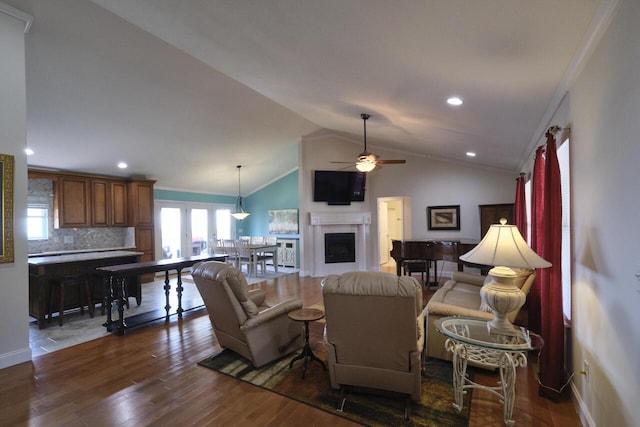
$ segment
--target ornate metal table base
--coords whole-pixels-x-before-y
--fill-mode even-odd
[[[515,395],[516,367],[527,367],[527,359],[525,354],[521,352],[506,352],[477,348],[469,352],[469,346],[448,338],[445,343],[447,350],[453,352],[453,382],[455,402],[453,406],[457,411],[461,411],[463,407],[463,397],[466,393],[466,389],[475,388],[486,390],[497,396],[504,405],[504,424],[510,426],[516,424],[512,417],[514,405]],[[466,373],[468,360],[479,360],[474,357],[481,354],[482,363],[495,363],[499,369],[500,380],[497,386],[492,387],[479,384],[472,381],[467,377]]]

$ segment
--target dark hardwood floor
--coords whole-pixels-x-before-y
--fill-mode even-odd
[[[259,426],[349,426],[354,424],[344,419],[198,366],[197,362],[220,349],[204,309],[187,312],[182,320],[173,319],[167,324],[161,322],[137,329],[127,336],[108,336],[38,357],[31,362],[0,370],[0,426],[162,426],[166,425]],[[534,377],[535,363],[530,363],[528,368],[518,371],[517,394],[514,412],[517,426],[581,426],[571,402],[553,403],[537,396],[537,384]],[[295,274],[254,285],[266,290],[269,299],[275,300],[293,296],[301,298],[307,306],[321,302],[320,279],[301,277]],[[475,390],[473,394],[470,426],[502,425],[502,407],[495,396]],[[497,380],[493,373],[479,373],[475,379],[488,384]]]

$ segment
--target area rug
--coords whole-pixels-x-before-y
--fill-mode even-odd
[[[420,402],[412,402],[410,419],[404,421],[405,397],[394,394],[372,394],[348,387],[344,396],[346,400],[343,405],[340,390],[331,390],[328,373],[318,362],[308,361],[306,376],[302,380],[301,361],[296,361],[290,370],[289,363],[297,353],[288,356],[257,369],[253,368],[249,361],[233,352],[226,349],[200,362],[199,365],[231,376],[238,379],[367,426],[436,426],[440,427],[459,426],[464,427],[468,426],[471,394],[465,396],[463,409],[459,414],[453,407],[452,368],[451,363],[430,358],[422,382],[422,398]],[[320,341],[324,325],[313,322],[310,326],[310,340],[313,351],[326,364],[326,353]]]

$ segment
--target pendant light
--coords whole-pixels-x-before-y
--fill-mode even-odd
[[[248,212],[244,211],[243,207],[242,206],[242,200],[240,188],[240,171],[241,165],[237,165],[238,173],[238,195],[236,205],[236,211],[230,214],[237,220],[242,220],[249,216],[251,214]]]

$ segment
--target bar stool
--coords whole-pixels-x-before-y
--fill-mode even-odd
[[[64,321],[64,313],[65,303],[64,301],[66,288],[75,286],[78,287],[80,308],[81,314],[84,314],[85,300],[90,315],[93,319],[94,313],[94,308],[92,304],[92,293],[90,289],[88,278],[82,274],[74,274],[72,275],[66,275],[61,278],[51,280],[49,288],[48,301],[48,321],[51,322],[52,314],[52,304],[53,300],[52,296],[55,290],[58,294],[58,312],[59,310],[58,321],[59,325],[62,326]]]

